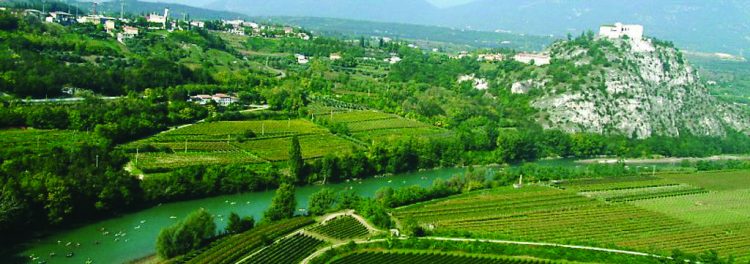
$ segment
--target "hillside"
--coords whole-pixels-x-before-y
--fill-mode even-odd
[[[574,41],[557,43],[550,48],[551,55],[557,61],[534,81],[526,82],[529,87],[541,87],[531,105],[540,110],[539,123],[548,128],[555,128],[570,132],[587,132],[617,134],[644,138],[656,135],[675,136],[688,134],[714,136],[725,135],[728,130],[750,132],[750,125],[746,112],[738,106],[718,100],[710,94],[694,68],[686,61],[681,52],[668,43],[654,41],[655,51],[636,51],[630,40],[592,40],[581,38]],[[559,70],[563,67],[575,69],[569,79]]]

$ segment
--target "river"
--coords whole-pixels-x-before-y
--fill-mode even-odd
[[[31,263],[43,261],[50,263],[83,263],[89,259],[96,263],[123,263],[155,253],[156,237],[161,229],[175,223],[193,211],[204,208],[214,215],[219,229],[224,229],[229,212],[236,212],[242,216],[251,215],[258,221],[270,204],[275,191],[264,191],[214,197],[188,201],[164,204],[147,209],[64,231],[27,243],[26,248],[20,255]],[[395,188],[414,185],[429,186],[435,178],[447,178],[464,170],[457,168],[446,168],[434,170],[403,174],[380,178],[370,178],[359,181],[325,185],[337,191],[350,190],[362,196],[373,197],[377,190],[385,186],[391,186]],[[325,186],[306,186],[296,188],[296,198],[299,209],[306,207],[309,196]],[[32,262],[31,255],[39,258]],[[74,253],[72,257],[66,257],[70,252]],[[56,255],[51,258],[50,253]]]

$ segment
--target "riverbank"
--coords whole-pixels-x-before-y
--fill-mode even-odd
[[[621,162],[628,165],[639,164],[677,164],[686,161],[690,162],[707,161],[715,161],[738,160],[750,160],[750,156],[742,155],[718,155],[702,158],[682,158],[672,157],[650,158],[623,159],[611,158],[599,158],[579,160],[575,161],[575,163],[588,165],[589,164],[613,164]]]

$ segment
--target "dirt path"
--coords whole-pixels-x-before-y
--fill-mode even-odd
[[[583,246],[571,245],[551,243],[503,240],[485,239],[463,238],[435,237],[421,237],[416,239],[443,241],[468,242],[475,242],[503,244],[539,246],[554,247],[575,249],[595,251],[629,255],[650,257],[657,258],[664,258],[666,257],[658,255],[642,252],[632,251]],[[301,263],[306,264],[310,262],[313,259],[323,254],[328,251],[348,244],[348,241],[320,249],[304,259]],[[387,239],[376,239],[374,240],[354,240],[354,243],[359,244],[365,244],[383,242]],[[397,239],[409,239],[405,237],[400,237]]]

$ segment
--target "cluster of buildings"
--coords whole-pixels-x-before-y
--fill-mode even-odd
[[[221,106],[227,106],[239,101],[237,97],[229,95],[222,93],[218,93],[211,95],[203,94],[192,96],[188,99],[188,102],[196,103],[201,105],[205,105],[211,102],[215,102],[217,104]]]
[[[243,36],[248,35],[264,37],[296,37],[305,40],[310,40],[311,36],[304,32],[300,32],[292,27],[286,26],[281,26],[263,25],[253,22],[246,21],[239,19],[234,20],[222,20],[222,23],[225,28],[227,33]]]

